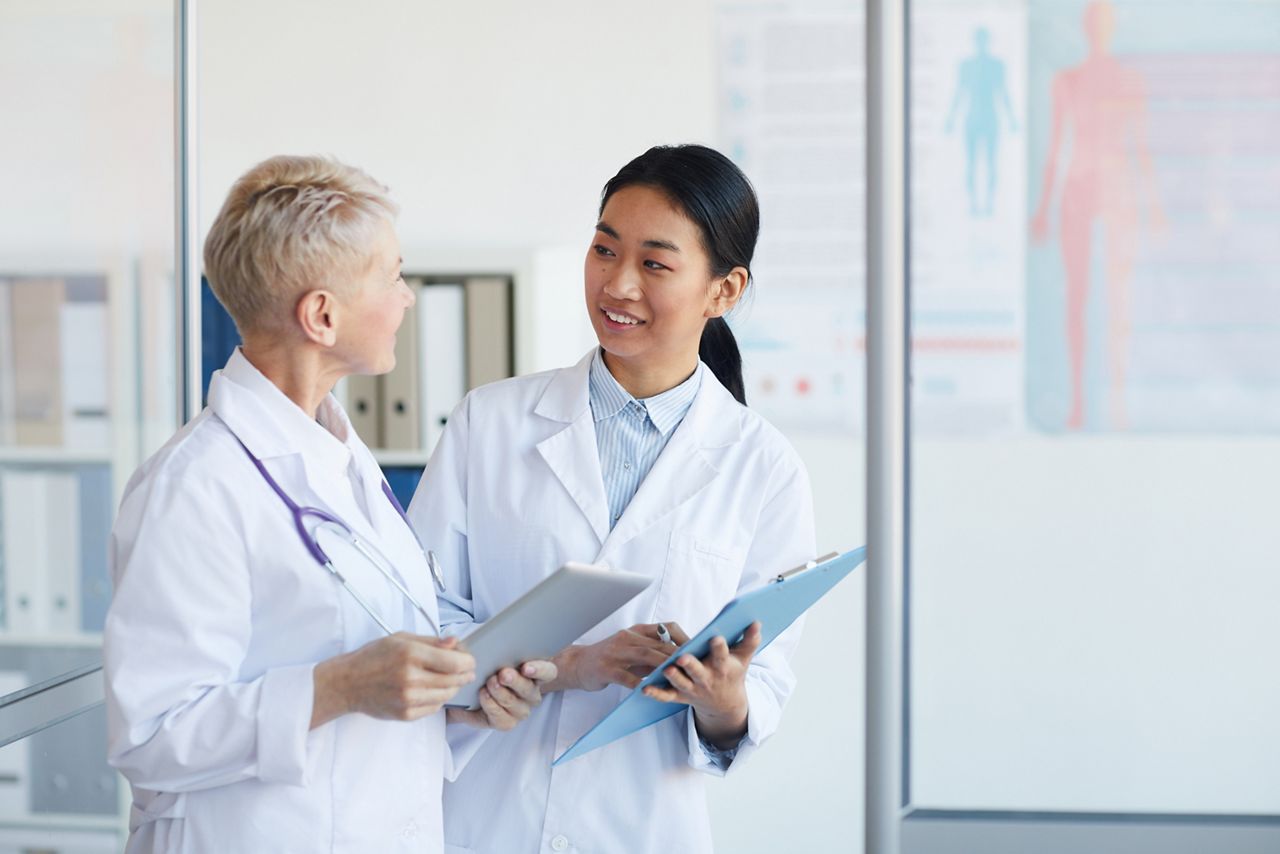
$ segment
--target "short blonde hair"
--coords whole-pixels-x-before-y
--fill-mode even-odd
[[[241,333],[285,326],[299,296],[311,290],[326,289],[345,296],[351,292],[351,279],[367,271],[374,245],[383,222],[394,220],[398,210],[386,194],[388,189],[359,169],[325,157],[276,156],[254,166],[234,184],[211,228],[204,245],[204,271],[217,298],[231,315]]]

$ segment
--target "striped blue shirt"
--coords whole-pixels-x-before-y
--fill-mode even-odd
[[[596,350],[589,373],[589,400],[595,424],[598,451],[610,513],[610,531],[615,526],[672,435],[687,413],[700,388],[702,372],[697,370],[683,383],[665,392],[643,400],[637,400],[618,383],[604,364],[600,349]],[[701,748],[720,770],[726,770],[735,758],[738,747],[721,749],[700,738]]]
[[[697,370],[683,383],[658,395],[638,401],[619,384],[604,364],[601,351],[597,349],[589,372],[589,400],[594,420],[599,457],[610,514],[610,531],[615,526],[691,405],[700,387],[701,371]]]

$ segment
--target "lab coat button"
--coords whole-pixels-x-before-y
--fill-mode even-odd
[[[551,845],[552,849],[559,852],[567,849],[569,844],[568,838],[563,835],[556,835],[551,841]]]

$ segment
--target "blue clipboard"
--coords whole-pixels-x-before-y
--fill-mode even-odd
[[[865,560],[866,546],[841,554],[832,554],[777,576],[764,586],[744,594],[727,604],[705,628],[672,653],[669,659],[643,679],[624,700],[554,761],[553,766],[561,764],[683,711],[687,705],[661,702],[642,694],[645,687],[656,684],[664,688],[669,684],[661,672],[679,657],[687,653],[701,659],[708,653],[713,637],[722,636],[732,645],[738,642],[752,622],[759,620],[762,625],[762,650],[784,631],[804,612]]]

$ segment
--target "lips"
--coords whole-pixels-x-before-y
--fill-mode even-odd
[[[645,322],[629,314],[629,313],[613,309],[601,307],[601,311],[605,318],[607,323],[613,327],[628,328],[641,325]]]

